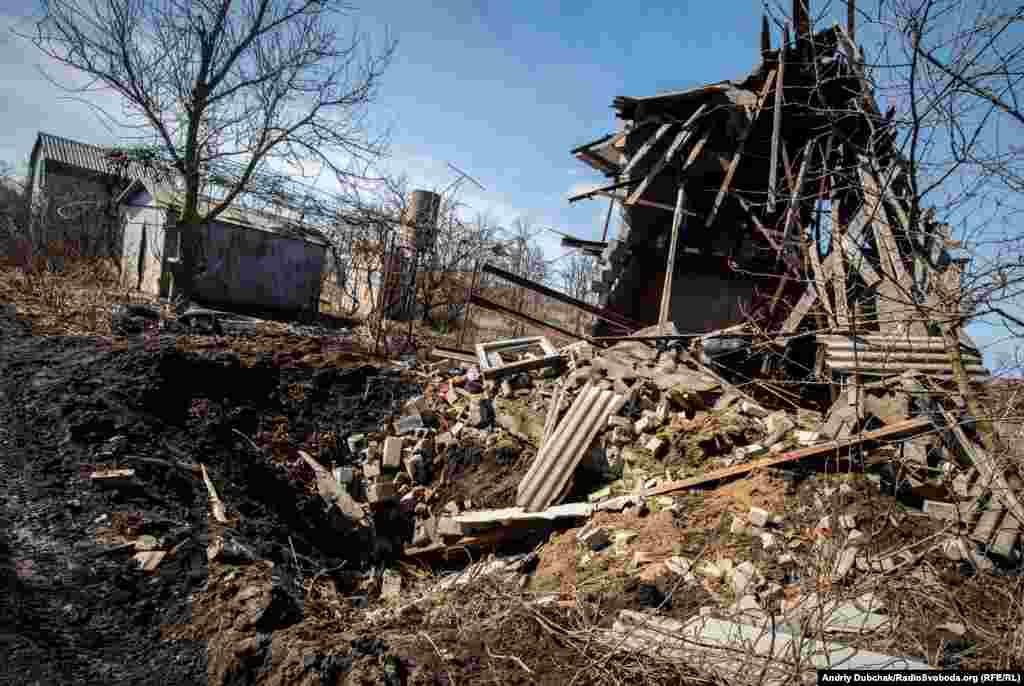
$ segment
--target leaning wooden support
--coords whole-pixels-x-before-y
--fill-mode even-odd
[[[804,148],[802,161],[796,178],[787,209],[784,221],[782,243],[784,248],[789,239],[790,233],[794,224],[799,226],[800,202],[800,196],[814,145],[814,139],[808,141]]]
[[[923,417],[898,422],[874,431],[864,432],[855,438],[829,442],[814,446],[781,454],[777,457],[767,458],[714,471],[692,478],[665,483],[645,491],[645,497],[662,495],[698,486],[706,486],[721,481],[745,475],[757,469],[767,468],[808,459],[835,456],[848,453],[850,449],[872,441],[893,440],[912,437],[932,429],[932,423],[929,418]]]
[[[626,205],[632,205],[640,198],[651,183],[672,160],[678,152],[694,133],[694,125],[707,109],[707,105],[705,104],[699,107],[683,125],[683,129],[676,137],[662,156],[651,168],[641,183],[629,196],[626,201]]]
[[[587,337],[567,330],[550,323],[537,319],[526,314],[492,301],[476,294],[472,294],[470,301],[473,305],[499,313],[522,322],[526,324],[540,328],[545,328],[567,337],[577,340],[587,340]]]
[[[677,246],[686,198],[685,191],[685,184],[680,182],[677,194],[676,210],[673,219],[668,257],[658,320],[659,327],[663,325],[668,321],[670,316],[674,269]]]

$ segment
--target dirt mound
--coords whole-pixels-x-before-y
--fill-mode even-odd
[[[252,340],[241,356],[222,338],[213,349],[192,350],[172,336],[131,341],[99,337],[28,337],[0,338],[0,448],[4,491],[0,570],[4,590],[0,610],[5,619],[0,635],[5,675],[30,683],[206,683],[208,666],[203,640],[163,641],[160,627],[191,624],[193,617],[191,597],[209,584],[207,549],[212,533],[207,523],[207,493],[189,465],[203,463],[238,524],[229,534],[253,559],[280,569],[351,570],[396,554],[392,538],[411,537],[386,511],[360,529],[325,502],[286,462],[303,447],[328,467],[352,462],[343,439],[350,433],[378,424],[418,390],[416,384],[350,353],[347,368],[304,366],[303,360],[256,348]],[[150,535],[172,550],[152,576],[139,571],[130,550],[113,542],[133,540]],[[88,477],[99,464],[135,469],[131,485],[98,489]],[[302,617],[284,612],[285,624]],[[264,608],[274,607],[272,589]],[[279,630],[260,623],[260,632]]]

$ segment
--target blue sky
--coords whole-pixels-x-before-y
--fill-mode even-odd
[[[392,127],[391,170],[406,172],[416,186],[439,189],[456,179],[447,162],[465,171],[485,186],[485,192],[464,183],[461,198],[472,210],[489,213],[506,226],[518,217],[583,238],[599,239],[607,207],[606,200],[588,200],[569,207],[566,196],[603,180],[569,154],[570,149],[618,128],[610,103],[616,95],[644,95],[746,76],[758,62],[762,1],[754,0],[650,2],[638,7],[618,2],[565,2],[525,0],[497,3],[469,0],[426,3],[379,0],[359,6],[353,14],[360,27],[381,43],[386,29],[399,43],[396,58],[386,74],[373,116],[377,125]],[[9,33],[10,27],[32,28],[27,19],[35,10],[33,4],[9,0],[0,9],[0,99],[5,125],[0,130],[0,161],[25,161],[38,129],[97,144],[116,143],[118,134],[107,129],[88,105],[68,100],[38,72],[41,65],[56,79],[69,79],[67,71],[46,62],[33,46]],[[818,1],[812,4],[816,13],[827,7],[821,24],[845,20],[845,3]],[[549,258],[563,254],[555,234],[548,234],[542,243]],[[861,44],[869,47],[870,36],[860,36]]]

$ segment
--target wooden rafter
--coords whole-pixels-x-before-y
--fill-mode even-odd
[[[656,130],[634,155],[629,161],[621,174],[628,177],[629,173],[645,158],[661,139],[675,124],[675,122],[661,124]]]
[[[638,187],[629,196],[626,201],[627,206],[637,202],[654,179],[672,160],[677,153],[692,135],[694,131],[694,125],[707,109],[707,105],[703,103],[683,125],[682,129],[659,160],[654,164]]]
[[[741,136],[725,177],[720,187],[712,209],[705,222],[705,229],[709,228],[716,217],[725,196],[728,191],[743,153],[747,139],[753,130],[768,94],[775,80],[777,71],[773,69],[769,74],[761,91],[754,111]]]

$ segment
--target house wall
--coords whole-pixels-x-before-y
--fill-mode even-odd
[[[151,206],[152,198],[148,192],[140,192],[133,196],[120,212],[123,225],[123,238],[121,256],[121,273],[122,283],[125,287],[136,288],[153,295],[159,295],[159,282],[162,271],[162,261],[167,209]],[[141,274],[140,273],[140,252],[142,257]]]
[[[36,208],[37,230],[43,243],[54,240],[76,241],[82,255],[116,257],[122,253],[120,227],[116,214],[111,211],[112,192],[116,191],[115,184],[94,173],[78,170],[50,161],[38,162],[31,195],[31,203]],[[82,207],[68,208],[69,218],[65,219],[58,214],[59,207],[73,201],[97,201],[101,204],[96,208]]]

